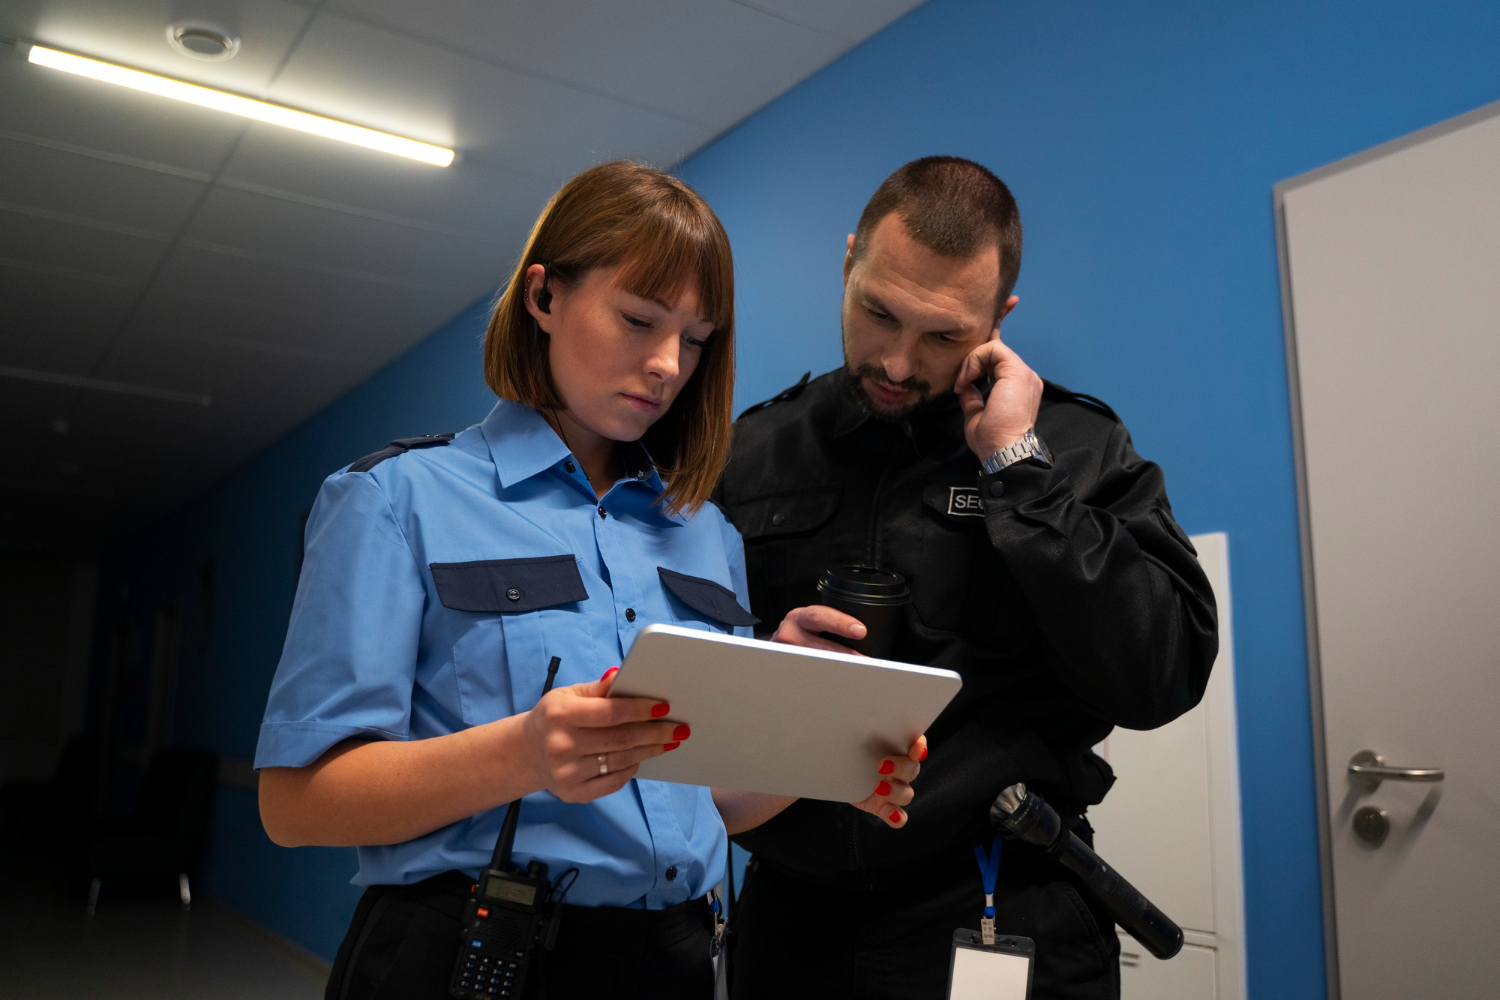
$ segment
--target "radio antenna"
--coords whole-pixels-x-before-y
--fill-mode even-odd
[[[501,871],[508,871],[515,836],[518,828],[521,799],[516,799],[509,803],[493,853],[489,867]],[[560,658],[554,655],[550,660],[542,693],[543,697],[551,690],[560,666]]]

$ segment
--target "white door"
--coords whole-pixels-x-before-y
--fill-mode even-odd
[[[1326,906],[1330,903],[1330,977],[1334,995],[1353,1000],[1500,997],[1500,760],[1494,735],[1500,719],[1500,107],[1499,103],[1277,186],[1294,407],[1299,407],[1301,494],[1316,721],[1320,722]],[[1351,762],[1378,756],[1387,770],[1383,781],[1350,773]]]

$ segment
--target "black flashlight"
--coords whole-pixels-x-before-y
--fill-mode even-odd
[[[1079,876],[1085,888],[1116,922],[1159,959],[1170,959],[1181,950],[1184,940],[1182,929],[1105,862],[1072,831],[1064,827],[1058,813],[1036,793],[1028,791],[1023,783],[1017,783],[1003,790],[990,807],[990,819],[993,826],[1009,838],[1020,839],[1044,848],[1050,856]]]

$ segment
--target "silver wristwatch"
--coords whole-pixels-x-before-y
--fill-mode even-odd
[[[1028,429],[1020,440],[995,452],[982,462],[983,473],[987,475],[996,473],[1018,462],[1031,459],[1046,467],[1051,467],[1053,463],[1051,453],[1036,435],[1033,429]]]

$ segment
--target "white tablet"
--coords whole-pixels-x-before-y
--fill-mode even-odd
[[[639,778],[845,802],[861,801],[874,793],[880,757],[903,754],[959,691],[962,679],[952,671],[662,625],[651,625],[640,631],[612,687],[611,696],[652,697],[671,703],[670,719],[690,724],[693,733],[678,749],[642,762]]]

